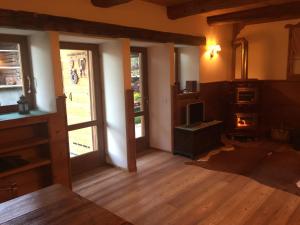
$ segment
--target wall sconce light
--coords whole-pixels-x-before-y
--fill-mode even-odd
[[[219,45],[213,45],[209,47],[210,57],[211,59],[215,57],[214,56],[220,52],[221,50],[221,46]]]

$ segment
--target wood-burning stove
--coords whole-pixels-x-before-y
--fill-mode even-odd
[[[230,108],[228,116],[228,120],[230,124],[228,124],[228,129],[229,127],[228,134],[232,137],[252,137],[254,138],[258,136],[259,126],[259,82],[255,81],[247,80],[242,80],[238,81],[233,81],[231,87],[231,95],[232,97],[230,103]]]
[[[257,88],[251,87],[237,87],[236,90],[236,103],[239,104],[256,104],[258,100],[258,92]]]

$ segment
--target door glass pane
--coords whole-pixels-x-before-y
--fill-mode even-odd
[[[145,135],[145,125],[144,116],[138,116],[134,118],[135,124],[135,138],[137,138],[144,137]]]
[[[144,110],[143,107],[143,98],[142,73],[142,69],[141,54],[139,53],[132,53],[131,56],[131,86],[134,91],[134,111],[136,112],[140,112]]]
[[[97,140],[96,136],[97,130],[96,132],[97,127],[90,127],[81,129],[77,130],[71,131],[69,133],[69,143],[70,153],[70,157],[74,157],[82,155],[94,151],[96,146],[97,146]]]
[[[94,100],[92,84],[93,84],[92,56],[91,52],[87,50],[71,50],[63,49],[60,51],[61,57],[64,91],[67,97],[66,102],[67,113],[68,125],[76,124],[90,121],[95,119],[93,107]]]
[[[0,42],[0,106],[16,105],[18,100],[23,93],[23,83],[22,76],[23,78],[21,64],[20,47],[18,43],[12,43]]]

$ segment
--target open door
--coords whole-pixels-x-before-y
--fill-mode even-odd
[[[65,96],[67,97],[66,104],[68,131],[70,153],[72,174],[77,174],[96,167],[100,165],[104,160],[103,112],[101,90],[101,84],[99,63],[98,46],[96,45],[62,42],[60,52]]]
[[[136,146],[137,152],[149,149],[149,111],[148,80],[147,55],[147,48],[137,48],[133,47],[135,48],[131,48],[131,85],[134,92],[134,112],[135,130]]]

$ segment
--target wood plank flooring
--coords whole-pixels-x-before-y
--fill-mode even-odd
[[[152,151],[138,159],[138,173],[128,173],[112,167],[103,167],[78,177],[74,183],[74,191],[136,225],[251,225],[300,225],[300,197],[262,184],[250,178],[240,175],[217,171],[208,170],[200,167],[184,164],[188,159],[165,152]]]

